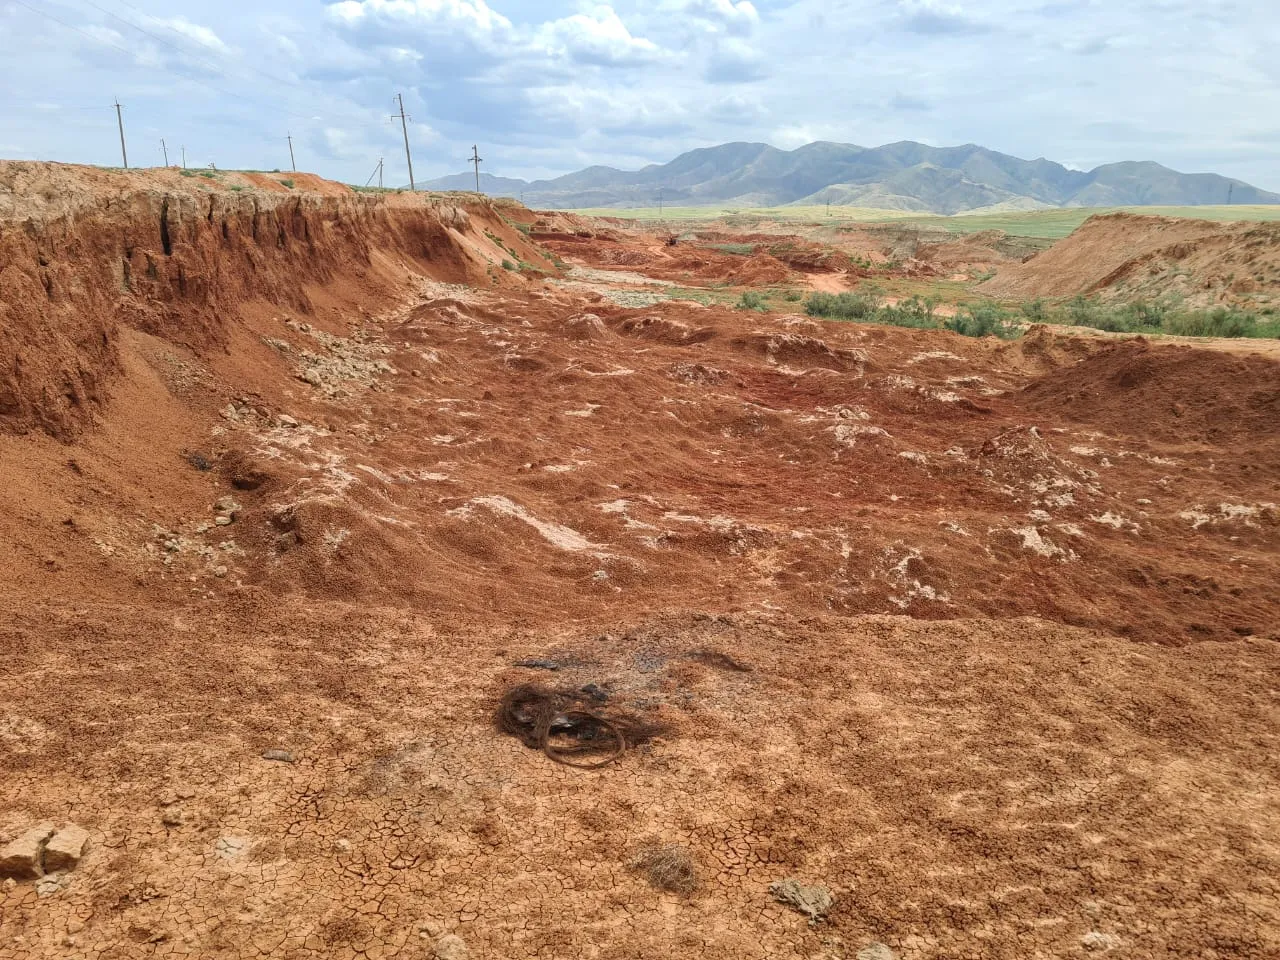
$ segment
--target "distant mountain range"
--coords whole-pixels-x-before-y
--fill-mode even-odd
[[[1027,161],[974,145],[941,148],[905,141],[874,148],[819,141],[788,152],[765,144],[740,142],[689,151],[668,163],[628,172],[598,165],[557,178],[530,182],[481,174],[481,190],[493,196],[523,197],[528,206],[569,209],[591,207],[653,207],[660,197],[669,206],[760,206],[836,204],[945,214],[1077,206],[1100,207],[1148,205],[1280,204],[1280,196],[1216,174],[1183,174],[1153,162],[1119,162],[1080,172],[1044,159]],[[422,186],[434,190],[475,190],[473,172],[431,180]]]

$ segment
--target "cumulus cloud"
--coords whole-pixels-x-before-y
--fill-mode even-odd
[[[755,6],[748,0],[676,0],[669,0],[663,7],[671,15],[687,18],[705,29],[741,36],[749,35],[760,22],[759,14]]]
[[[1182,170],[1214,170],[1277,190],[1274,156],[1280,101],[1280,9],[1257,0],[684,0],[338,0],[318,6],[297,0],[219,0],[217,20],[184,9],[147,16],[118,4],[115,17],[91,5],[76,5],[79,33],[20,5],[0,1],[0,83],[11,105],[0,118],[0,138],[11,154],[103,163],[119,162],[111,94],[122,98],[130,143],[182,138],[194,163],[206,152],[222,166],[279,167],[283,128],[293,131],[301,165],[361,184],[382,155],[392,183],[404,156],[398,126],[386,123],[398,92],[413,115],[414,164],[420,178],[463,170],[472,143],[479,142],[489,171],[499,175],[554,174],[597,163],[636,167],[670,159],[684,150],[731,140],[762,140],[790,148],[816,138],[872,145],[905,139],[947,144],[974,142],[1024,157],[1045,156],[1086,166],[1124,159],[1153,159]],[[165,38],[181,49],[142,36],[121,18]],[[67,106],[59,123],[49,123],[50,107]],[[266,84],[260,70],[284,80]]]
[[[191,22],[182,16],[166,19],[152,17],[145,18],[153,25],[165,28],[211,50],[225,54],[230,52],[229,48],[213,30],[205,26]]]
[[[744,42],[731,40],[720,44],[711,56],[705,75],[709,82],[717,84],[744,83],[763,79],[769,75],[768,63],[764,55]]]
[[[653,62],[662,57],[662,51],[648,39],[635,37],[613,8],[601,4],[585,13],[576,14],[544,24],[536,33],[535,42],[548,52],[565,54],[574,62],[607,66],[635,66]]]
[[[710,105],[707,113],[712,119],[730,126],[738,127],[754,124],[764,120],[768,117],[770,111],[756,98],[736,93],[721,97]]]
[[[490,8],[484,0],[342,0],[327,7],[326,13],[332,20],[354,27],[366,25],[388,28],[433,31],[441,28],[462,31],[473,36],[490,36],[512,30],[512,24],[508,18]]]
[[[905,29],[918,34],[933,35],[963,34],[984,32],[990,29],[988,25],[968,15],[960,6],[939,0],[898,0],[901,23]]]

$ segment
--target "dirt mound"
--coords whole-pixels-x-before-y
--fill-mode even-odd
[[[1280,363],[1263,357],[1237,356],[1183,346],[1157,346],[1141,338],[1107,345],[1080,362],[1050,372],[1029,383],[1022,392],[1029,408],[1129,436],[1152,437],[1171,442],[1225,443],[1246,440],[1280,447]],[[1280,462],[1256,466],[1280,471]]]
[[[388,301],[404,288],[405,268],[436,281],[481,284],[511,250],[549,270],[551,264],[483,200],[464,207],[427,198],[361,195],[310,175],[298,175],[291,188],[266,175],[244,174],[184,178],[176,170],[109,172],[49,163],[0,163],[0,186],[14,197],[0,231],[0,430],[42,429],[66,438],[98,410],[112,378],[119,373],[119,331],[126,326],[199,351],[228,346],[230,319],[242,305],[264,300],[304,316],[315,313],[314,287],[344,283],[363,299]],[[96,205],[88,199],[112,191],[110,204]],[[272,188],[245,191],[243,182]]]
[[[1174,294],[1190,305],[1239,302],[1255,304],[1273,302],[1280,296],[1280,224],[1243,222],[1229,223],[1117,213],[1091,217],[1067,238],[1019,265],[1001,268],[995,277],[980,289],[991,295],[1010,298],[1065,297],[1081,294],[1109,299],[1156,299]]]

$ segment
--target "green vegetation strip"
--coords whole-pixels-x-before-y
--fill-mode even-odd
[[[813,293],[805,304],[805,312],[814,317],[927,329],[947,329],[970,337],[992,335],[1006,339],[1016,338],[1032,323],[1080,326],[1107,332],[1202,337],[1280,339],[1280,317],[1223,306],[1207,310],[1187,309],[1169,301],[1106,304],[1080,296],[1059,304],[1040,299],[1012,308],[992,302],[973,303],[960,307],[954,317],[942,318],[934,314],[940,300],[915,296],[894,304],[887,304],[880,289],[868,288],[855,292]],[[740,301],[743,309],[757,309]]]
[[[1101,208],[1054,208],[1036,211],[943,215],[923,214],[914,211],[832,206],[829,212],[825,206],[723,207],[606,208],[570,210],[580,215],[613,217],[646,221],[707,221],[721,219],[746,223],[763,220],[819,224],[832,226],[888,223],[937,229],[959,234],[996,230],[1015,236],[1049,239],[1065,237],[1091,216],[1120,212],[1144,215],[1227,221],[1280,221],[1280,205],[1219,205],[1215,206],[1148,206]]]

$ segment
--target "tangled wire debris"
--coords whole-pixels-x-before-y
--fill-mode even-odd
[[[519,738],[527,747],[541,750],[549,759],[562,764],[587,769],[601,768],[617,760],[630,748],[645,742],[662,731],[662,726],[621,711],[604,712],[597,708],[598,695],[588,692],[550,688],[537,684],[522,684],[511,689],[503,696],[495,720],[500,731]]]

